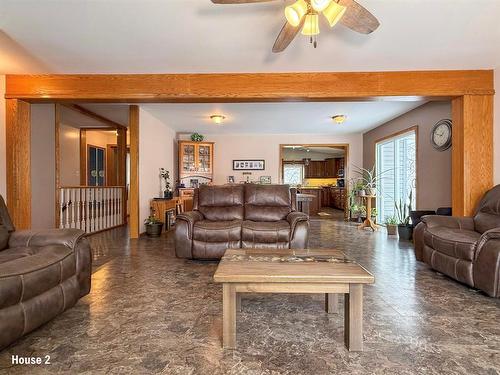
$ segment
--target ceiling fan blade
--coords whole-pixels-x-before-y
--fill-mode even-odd
[[[338,4],[348,7],[346,11],[340,22],[349,28],[357,32],[365,34],[370,34],[378,28],[380,24],[376,17],[372,15],[369,11],[355,1],[353,0],[340,0]]]
[[[238,4],[255,3],[268,2],[273,1],[275,0],[210,0],[215,4]]]
[[[301,22],[297,27],[290,25],[287,21],[281,30],[272,48],[272,52],[277,53],[284,51],[299,32],[302,28],[305,21],[305,17],[304,16]]]

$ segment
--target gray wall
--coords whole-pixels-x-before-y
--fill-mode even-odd
[[[55,224],[55,116],[55,104],[35,104],[31,106],[31,165],[32,209],[32,229],[54,228]]]
[[[451,102],[430,102],[363,134],[363,164],[365,168],[371,168],[375,161],[375,142],[384,137],[413,126],[418,126],[417,176],[417,209],[434,209],[445,206],[451,206],[451,148],[443,152],[435,151],[430,142],[430,132],[435,123],[441,119],[451,118]]]

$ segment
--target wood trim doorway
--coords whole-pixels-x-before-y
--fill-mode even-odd
[[[419,71],[397,72],[323,73],[280,73],[113,75],[6,75],[7,184],[8,188],[7,200],[14,222],[20,229],[29,228],[30,202],[30,160],[26,156],[30,149],[29,122],[30,102],[117,102],[140,103],[163,102],[248,102],[287,101],[406,100],[452,100],[453,136],[454,140],[452,173],[453,179],[452,203],[455,215],[467,215],[472,213],[478,200],[493,184],[493,105],[494,83],[492,70],[471,70],[467,71]],[[131,237],[138,236],[139,221],[138,160],[138,142],[139,118],[137,110],[137,130],[131,136],[131,177],[136,176],[137,180],[131,179]]]

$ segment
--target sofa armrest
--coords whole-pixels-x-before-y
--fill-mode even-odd
[[[38,247],[56,245],[65,246],[69,248],[75,253],[76,267],[76,274],[80,289],[80,298],[90,292],[91,284],[92,258],[91,248],[84,231],[76,229],[48,229],[46,230],[22,230],[11,233],[9,240],[9,248],[22,247]]]
[[[469,217],[439,216],[441,215],[427,215],[422,217],[422,220],[429,228],[441,226],[449,228],[460,229],[465,230],[469,230],[474,231],[474,223],[473,218]]]
[[[286,218],[291,227],[291,233],[293,234],[294,231],[297,224],[302,221],[308,221],[308,215],[302,212],[292,211],[294,212],[289,213]]]
[[[489,295],[493,297],[500,297],[500,228],[495,228],[483,233],[476,245],[475,260],[473,264],[473,270],[474,286],[484,291]]]
[[[196,222],[204,219],[204,216],[198,211],[189,211],[187,212],[181,213],[176,216],[176,220],[180,220],[184,221],[188,224],[189,232],[189,237],[191,240],[192,236],[192,233],[193,227]]]

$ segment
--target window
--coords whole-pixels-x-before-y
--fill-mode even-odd
[[[378,184],[377,205],[378,210],[377,219],[381,224],[386,218],[395,215],[395,202],[399,202],[400,199],[407,204],[409,197],[410,190],[412,193],[412,207],[416,208],[416,131],[412,130],[405,133],[384,140],[376,144],[376,169],[378,173],[382,173],[382,177]]]
[[[288,164],[284,164],[283,179],[284,184],[294,185],[298,185],[303,183],[304,172],[304,168],[302,164],[290,164],[286,163]]]

